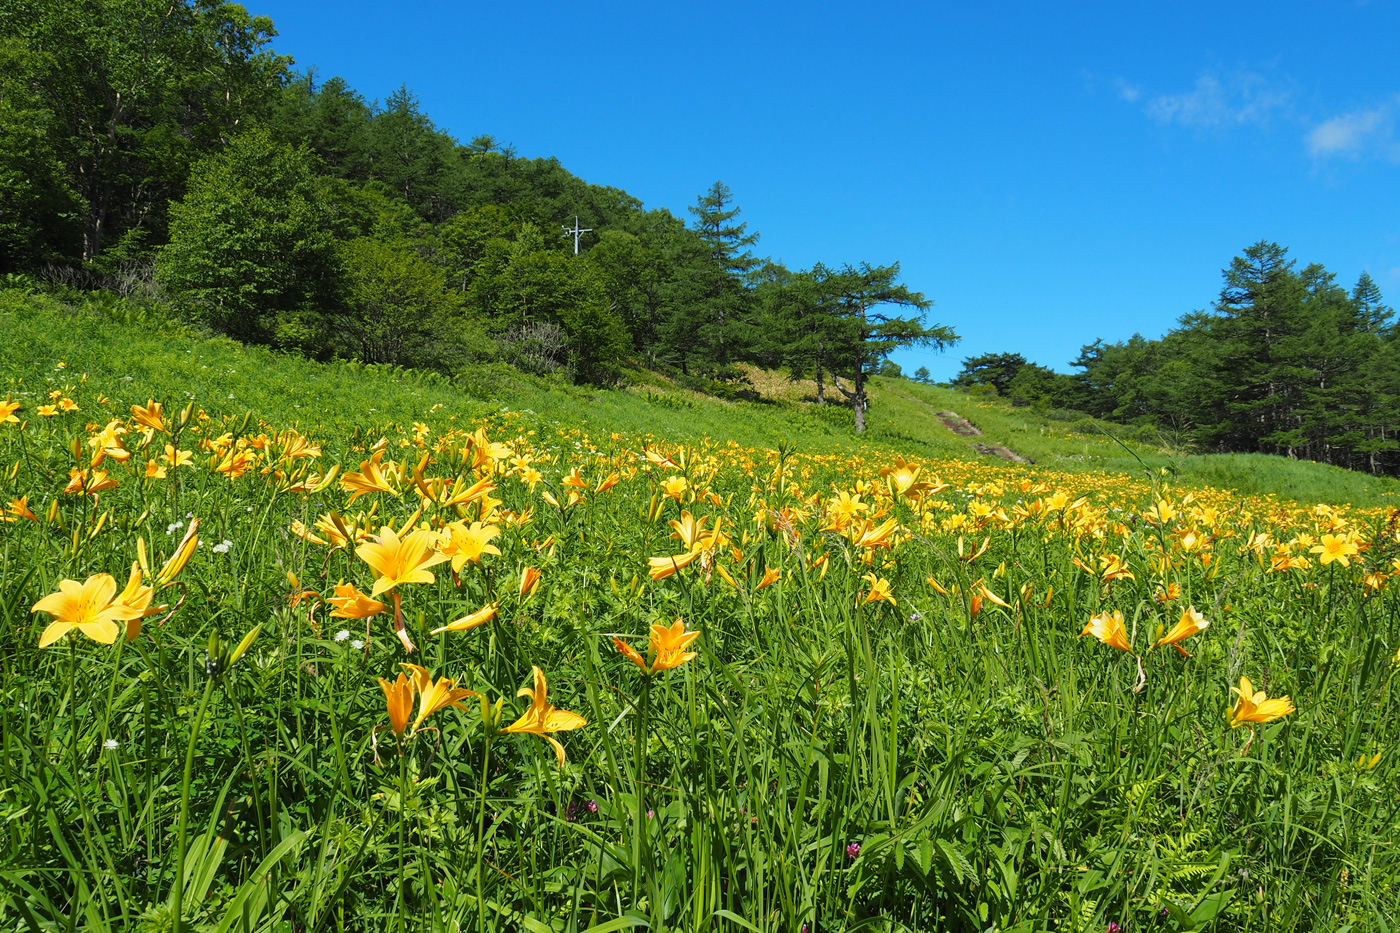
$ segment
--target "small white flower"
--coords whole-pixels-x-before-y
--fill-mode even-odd
[[[335,641],[340,642],[344,641],[349,638],[351,633],[347,630],[343,629],[335,633],[334,638]]]
[[[213,547],[213,551],[216,553],[227,553],[234,543],[231,540],[225,539]]]
[[[113,738],[109,738],[104,741],[103,746],[106,751],[115,751],[118,747],[118,742]]]
[[[356,639],[351,642],[351,647],[356,650],[360,650],[364,648],[364,641],[360,639]]]
[[[184,526],[183,522],[177,521],[167,525],[167,535],[173,535],[174,532]]]

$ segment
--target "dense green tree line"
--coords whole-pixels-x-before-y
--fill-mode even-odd
[[[218,0],[0,0],[0,272],[39,274],[86,286],[146,289],[215,331],[319,358],[338,356],[451,371],[471,361],[495,359],[539,373],[563,372],[578,382],[608,384],[634,363],[669,370],[699,386],[735,392],[740,362],[763,362],[817,376],[821,396],[831,384],[864,425],[865,382],[895,347],[916,343],[944,346],[956,339],[950,328],[923,325],[926,299],[898,283],[898,264],[790,271],[758,257],[732,191],[720,181],[697,198],[689,225],[665,209],[649,210],[623,190],[584,183],[552,158],[526,158],[487,134],[462,143],[437,127],[405,87],[382,102],[368,102],[338,77],[323,81],[272,51],[273,23]],[[560,227],[576,219],[587,233],[577,256]]]
[[[1137,335],[1121,343],[1092,342],[1071,364],[1078,372],[1069,376],[1026,361],[1020,354],[994,353],[966,359],[954,385],[985,386],[1012,399],[1077,410],[1120,422],[1153,425],[1188,435],[1204,450],[1271,453],[1320,461],[1371,472],[1400,473],[1400,330],[1376,283],[1364,271],[1350,292],[1319,263],[1299,268],[1283,246],[1264,240],[1247,248],[1223,270],[1223,287],[1211,310],[1188,313],[1164,338],[1149,340]]]

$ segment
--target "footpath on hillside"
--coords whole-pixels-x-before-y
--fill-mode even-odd
[[[912,399],[934,413],[937,418],[948,428],[960,437],[981,437],[984,433],[960,414],[950,411],[935,411],[931,405],[918,399]],[[1033,460],[1023,456],[1006,446],[981,442],[971,444],[973,450],[982,455],[991,456],[1021,464],[1034,464]]]

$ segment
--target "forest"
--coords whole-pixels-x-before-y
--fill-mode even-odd
[[[951,328],[924,323],[929,300],[900,282],[899,265],[849,262],[794,272],[758,256],[733,191],[718,180],[689,207],[689,223],[664,208],[650,209],[619,188],[586,184],[552,158],[528,158],[487,133],[463,143],[436,126],[407,87],[371,103],[340,78],[323,79],[273,51],[274,24],[231,3],[100,0],[77,4],[2,0],[0,54],[0,272],[67,287],[111,290],[128,299],[168,301],[184,319],[246,343],[267,345],[315,359],[346,358],[455,373],[468,364],[497,362],[594,385],[615,384],[629,365],[670,373],[691,388],[734,397],[748,392],[735,363],[752,362],[817,379],[819,396],[849,405],[863,428],[867,381],[899,346],[952,344]],[[577,238],[560,231],[574,226],[590,231]]]
[[[966,358],[953,384],[1009,397],[1015,403],[1080,411],[1119,422],[1154,426],[1174,438],[1206,451],[1271,453],[1389,475],[1400,473],[1400,331],[1373,278],[1363,271],[1349,293],[1323,265],[1310,263],[1300,270],[1284,246],[1262,240],[1247,248],[1224,269],[1222,290],[1212,309],[1185,314],[1174,331],[1151,341],[1139,335],[1110,345],[1099,339],[1083,347],[1072,375],[1055,372],[1014,353],[992,353]]]

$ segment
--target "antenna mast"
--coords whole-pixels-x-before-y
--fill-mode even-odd
[[[592,232],[592,228],[579,228],[577,214],[572,228],[561,225],[563,232],[563,236],[568,236],[572,235],[574,240],[574,254],[578,256],[580,238],[583,233]]]

